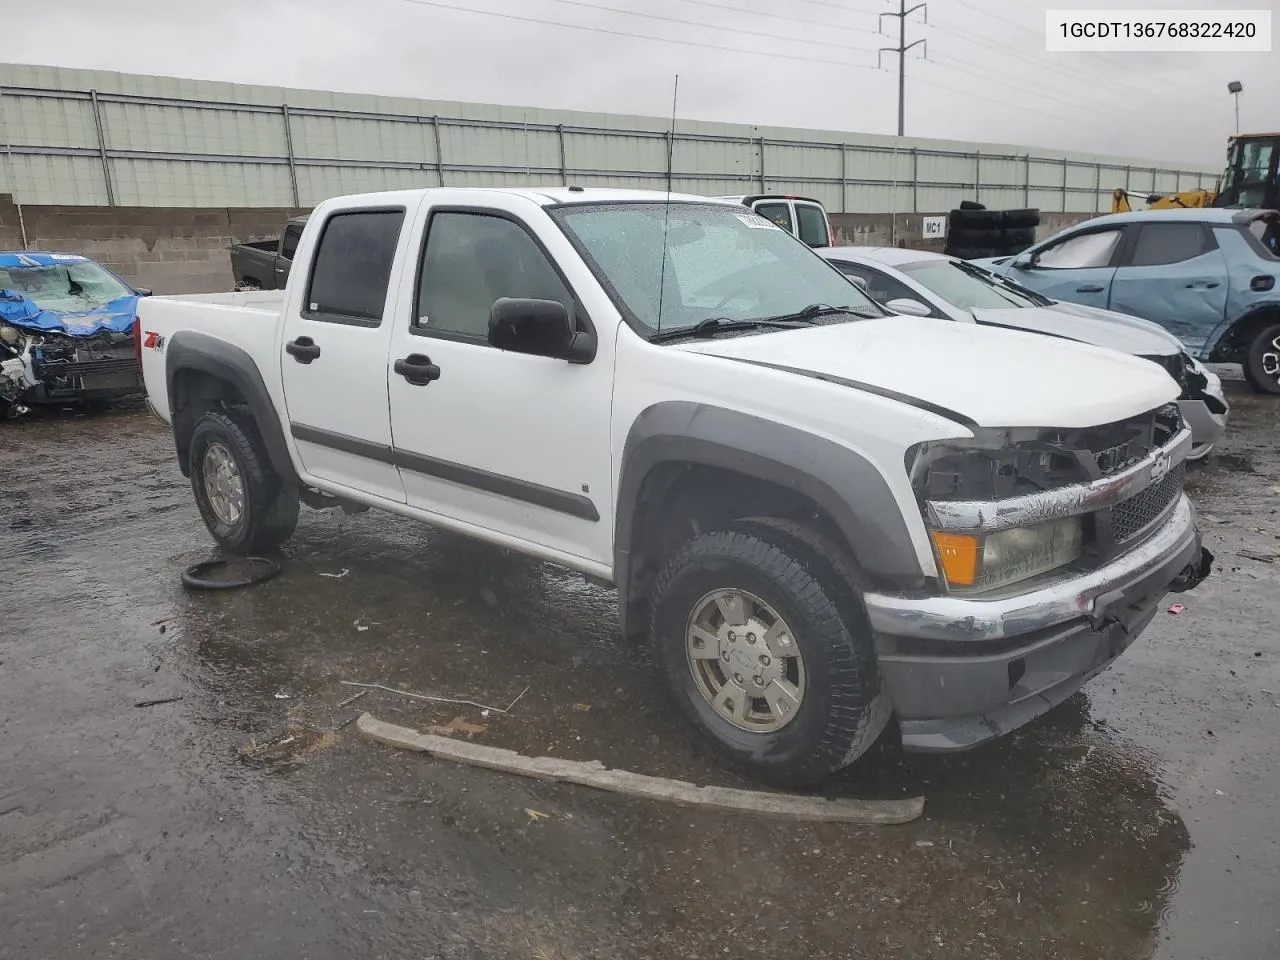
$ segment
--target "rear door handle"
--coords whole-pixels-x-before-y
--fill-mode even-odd
[[[1105,288],[1101,286],[1091,285],[1077,287],[1076,292],[1081,293],[1099,293],[1103,292]]]
[[[441,377],[440,368],[431,361],[428,356],[417,354],[412,354],[406,357],[395,361],[393,367],[394,372],[402,376],[411,384],[417,386],[425,386]]]
[[[301,336],[286,345],[285,349],[298,363],[308,364],[320,356],[321,350],[309,336]]]

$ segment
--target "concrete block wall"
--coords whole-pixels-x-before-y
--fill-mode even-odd
[[[0,249],[23,250],[22,232],[25,225],[26,249],[78,253],[96,259],[131,282],[160,294],[223,292],[234,288],[228,247],[233,243],[277,237],[288,218],[307,211],[284,208],[163,208],[23,205],[21,221],[10,196],[0,194]]]
[[[945,240],[924,240],[922,233],[924,217],[945,217],[949,211],[938,211],[933,213],[887,214],[829,214],[838,245],[865,246],[896,246],[944,252]],[[1043,240],[1066,228],[1091,218],[1097,214],[1050,212],[1042,212],[1040,225],[1037,229],[1037,240]]]
[[[278,237],[285,221],[307,210],[287,208],[166,208],[24,205],[22,211],[27,240],[26,249],[79,253],[104,263],[129,281],[160,294],[223,292],[234,288],[228,247],[234,243]],[[922,239],[922,219],[926,216],[945,216],[946,211],[930,214],[831,214],[838,245],[899,246],[943,251],[944,241]],[[19,250],[24,247],[17,209],[8,195],[0,195],[0,249]],[[1044,212],[1037,233],[1040,240],[1093,215],[1089,214]]]

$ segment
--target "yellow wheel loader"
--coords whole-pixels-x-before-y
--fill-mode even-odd
[[[1280,177],[1277,166],[1280,159],[1280,133],[1239,134],[1229,139],[1227,152],[1228,164],[1215,190],[1200,189],[1165,195],[1154,194],[1146,197],[1147,209],[1216,207],[1280,209]],[[1129,212],[1132,208],[1128,191],[1117,188],[1113,193],[1112,212]]]

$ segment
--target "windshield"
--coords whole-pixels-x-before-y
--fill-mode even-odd
[[[41,309],[56,312],[74,313],[91,311],[122,297],[132,296],[134,292],[98,264],[86,260],[61,264],[34,267],[0,266],[0,289],[13,290],[37,304]]]
[[[751,211],[718,204],[633,202],[625,203],[568,205],[548,211],[584,253],[597,277],[610,290],[623,314],[645,336],[688,328],[712,317],[731,322],[793,314],[817,303],[847,309],[866,317],[885,316],[885,312],[848,280],[791,234]],[[664,280],[664,222],[667,240]]]
[[[1046,302],[1031,293],[999,279],[979,269],[966,264],[945,260],[930,260],[900,265],[899,269],[920,284],[949,303],[963,310],[984,309],[1009,309],[1042,306]]]

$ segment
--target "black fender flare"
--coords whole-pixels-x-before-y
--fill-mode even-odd
[[[196,371],[231,384],[245,401],[261,437],[274,470],[288,485],[301,486],[277,412],[257,364],[249,354],[241,348],[198,331],[180,331],[169,338],[166,348],[166,387],[180,465],[183,473],[187,475],[186,449],[179,423],[177,380],[182,371]]]
[[[668,401],[649,406],[635,419],[625,443],[619,474],[614,543],[614,579],[619,591],[619,606],[625,634],[632,576],[632,548],[635,538],[635,519],[644,482],[654,468],[672,462],[713,467],[752,477],[800,493],[817,504],[839,528],[861,569],[871,577],[899,583],[918,583],[926,579],[902,512],[883,474],[871,461],[845,446],[797,428],[733,410],[696,402]]]
[[[1207,357],[1220,356],[1237,329],[1250,323],[1256,318],[1268,314],[1280,317],[1280,298],[1273,298],[1249,305],[1247,309],[1232,320],[1223,324],[1218,330],[1213,331],[1214,341],[1204,352]]]

